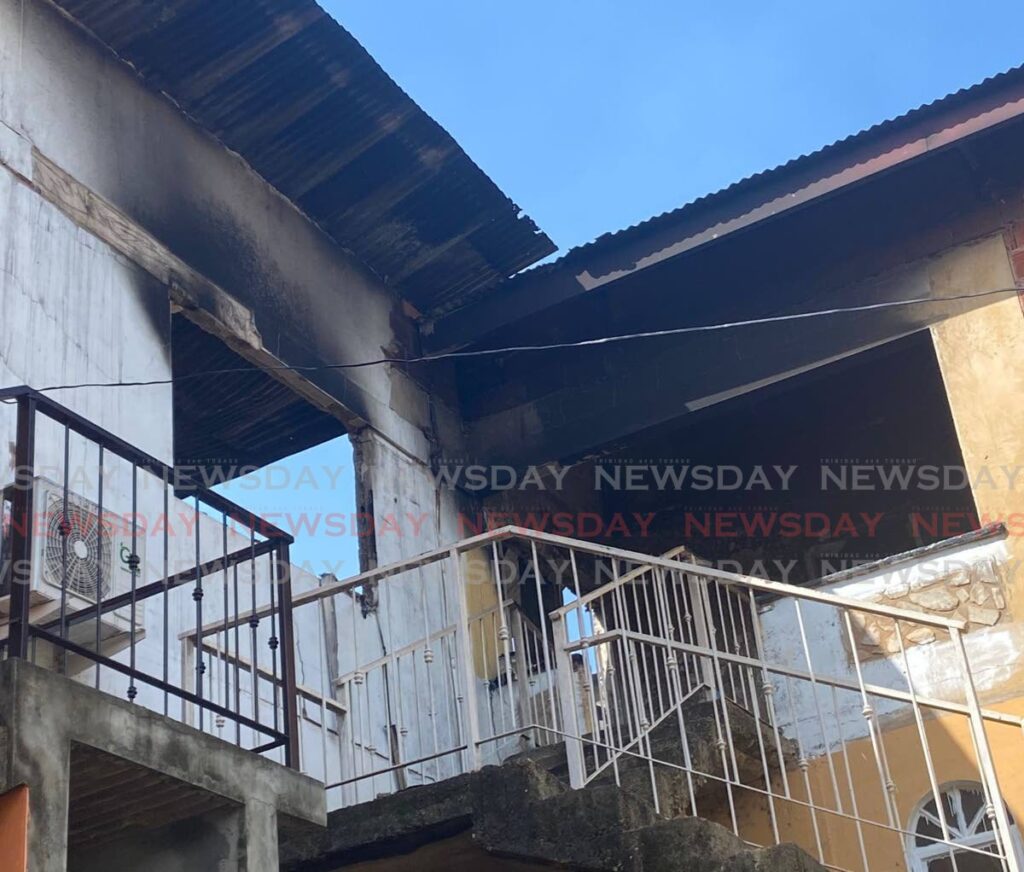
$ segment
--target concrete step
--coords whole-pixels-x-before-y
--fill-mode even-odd
[[[683,817],[666,820],[656,814],[650,802],[625,787],[606,783],[590,785],[584,790],[557,792],[537,800],[538,789],[516,792],[500,791],[501,801],[489,800],[474,814],[473,841],[488,854],[540,866],[553,864],[593,872],[772,872],[817,872],[823,868],[793,845],[753,850],[728,830],[703,818]],[[518,770],[511,780],[519,784],[537,777],[538,783],[550,786],[534,762],[523,761],[496,769],[490,780],[499,780]]]
[[[715,712],[715,703],[696,697],[682,709],[692,772],[683,771],[686,760],[677,717],[670,718],[653,730],[650,737],[650,755],[657,763],[651,766],[647,760],[631,755],[622,755],[614,767],[609,767],[593,781],[598,785],[618,782],[625,790],[653,801],[652,779],[657,790],[659,811],[665,818],[692,814],[691,787],[699,814],[715,810],[727,801],[727,789],[723,779],[725,771],[732,771],[733,755],[741,784],[764,787],[764,762],[762,758],[762,744],[769,763],[769,774],[778,771],[778,750],[773,730],[742,707],[726,701],[733,753],[726,751],[725,768],[718,735],[725,735],[725,722],[721,707]],[[568,768],[564,742],[529,750],[512,758],[509,762],[531,762],[568,784]],[[796,762],[796,744],[782,737],[780,742],[783,759],[790,763]]]
[[[352,866],[366,872],[393,872],[397,869],[421,872],[472,872],[483,867],[502,872],[540,872],[553,866],[589,872],[822,872],[822,868],[793,845],[755,851],[723,827],[701,818],[662,819],[647,799],[613,783],[595,784],[576,792],[532,760],[522,759],[436,784],[417,787],[366,804],[331,813],[326,831],[289,832],[281,842],[281,872],[335,872]]]

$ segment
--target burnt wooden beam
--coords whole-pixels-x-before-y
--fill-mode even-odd
[[[225,290],[196,270],[117,208],[96,194],[38,151],[33,149],[32,180],[23,179],[38,193],[76,224],[105,243],[165,286],[173,308],[204,330],[216,336],[247,361],[266,372],[317,408],[339,419],[349,431],[367,426],[365,420],[301,374],[287,368],[286,363],[264,346],[252,312]]]

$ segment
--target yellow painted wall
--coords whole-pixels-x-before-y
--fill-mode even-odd
[[[1024,314],[1017,297],[1008,297],[947,320],[932,328],[933,339],[960,445],[969,475],[975,481],[986,468],[998,471],[1000,467],[1024,467]],[[944,293],[966,293],[1014,285],[1014,277],[1005,243],[1000,239],[976,246],[934,274],[933,285]],[[995,475],[995,485],[981,485],[974,489],[975,504],[983,522],[1005,521],[1010,528],[1009,549],[1017,564],[1024,560],[1024,477],[1011,488],[1000,474]],[[1017,571],[1006,581],[1011,609],[1024,593],[1024,573]]]
[[[882,735],[890,774],[897,787],[896,798],[900,826],[906,828],[920,801],[932,793],[917,725],[911,722],[886,729]],[[979,781],[967,718],[953,715],[925,721],[925,729],[939,784],[961,781]],[[1024,819],[1024,738],[1018,727],[990,723],[988,735],[1007,806],[1016,822]],[[865,737],[848,743],[847,750],[859,816],[865,819],[886,823],[887,817],[871,740]],[[817,816],[825,862],[843,869],[864,870],[856,827],[851,821],[819,809]],[[905,871],[904,837],[884,828],[864,824],[862,828],[870,872]],[[767,798],[752,791],[736,791],[736,807],[740,836],[756,844],[774,843]],[[794,802],[775,800],[781,842],[795,842],[816,856],[816,842],[809,809]],[[835,791],[827,757],[813,759],[806,774],[816,806],[835,809]],[[838,750],[832,757],[841,802],[845,811],[851,813],[850,785],[843,756]],[[807,800],[802,771],[794,767],[788,774],[791,793],[797,800]],[[997,706],[1004,712],[1024,717],[1024,697]],[[726,805],[711,815],[718,823],[732,828]],[[782,781],[777,779],[776,792],[782,793]]]

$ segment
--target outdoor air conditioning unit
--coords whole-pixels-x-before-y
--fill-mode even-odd
[[[60,617],[63,589],[65,614],[69,616],[116,596],[130,592],[132,584],[131,562],[133,537],[131,519],[104,507],[102,519],[99,508],[94,502],[72,492],[68,492],[66,507],[63,487],[43,477],[36,477],[33,488],[31,588],[30,604],[32,624],[39,625]],[[131,644],[132,612],[130,605],[103,613],[99,620],[99,654],[111,656]],[[91,615],[68,626],[65,637],[80,646],[95,652],[97,646],[97,618]],[[136,590],[147,583],[146,530],[140,519],[136,524],[134,552],[138,558]],[[135,606],[135,642],[144,637],[144,602],[140,601]],[[66,515],[68,530],[66,553],[62,525]],[[7,612],[10,605],[5,601],[1,610]],[[13,490],[9,488],[6,492],[9,500]],[[82,662],[77,665],[82,668],[89,664]],[[9,529],[4,538],[10,540]]]

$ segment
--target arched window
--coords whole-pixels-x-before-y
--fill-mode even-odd
[[[911,872],[1000,872],[1004,868],[1000,860],[977,852],[982,851],[998,853],[998,846],[992,824],[986,813],[985,796],[981,785],[974,783],[957,783],[942,787],[939,793],[946,824],[949,830],[949,841],[975,850],[955,850],[955,867],[948,846],[943,839],[942,820],[934,796],[930,794],[922,800],[910,821],[907,843],[908,867]],[[1019,838],[1016,827],[1011,817],[1011,850],[1019,854]]]

